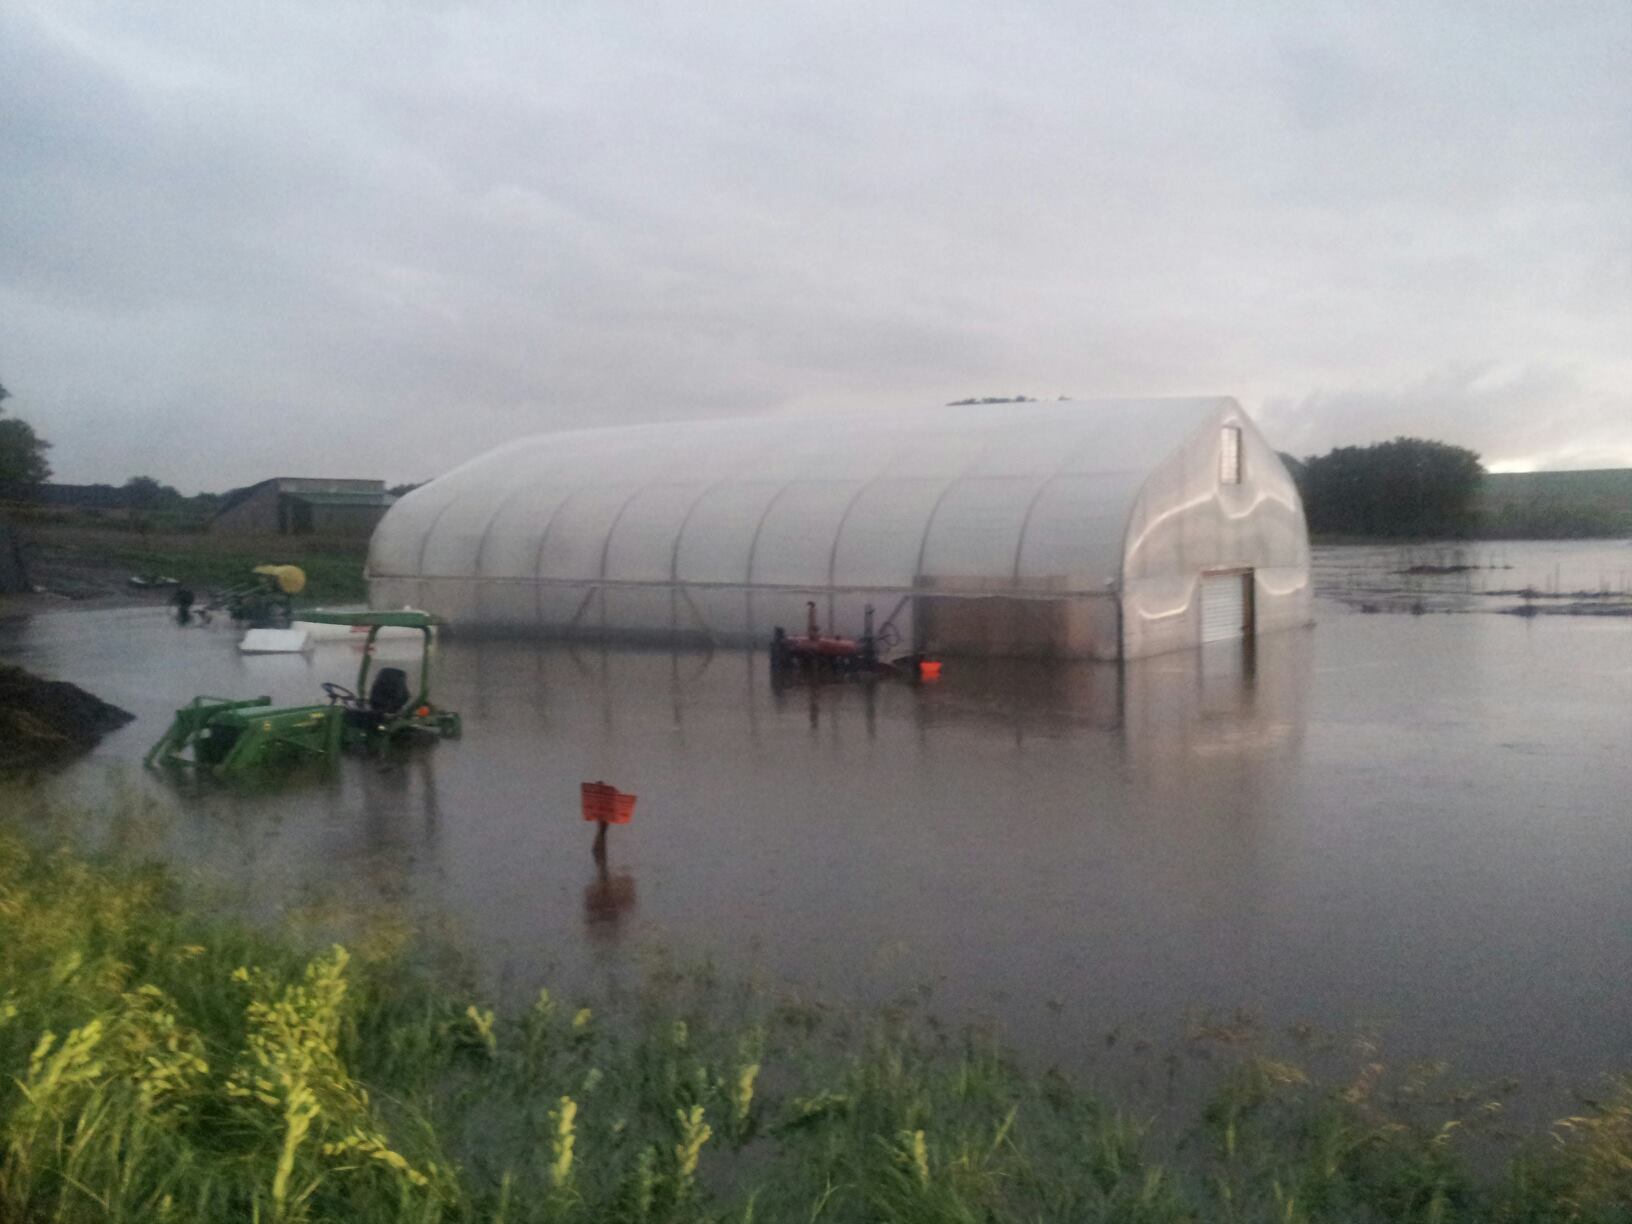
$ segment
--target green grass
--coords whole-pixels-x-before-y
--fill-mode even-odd
[[[640,993],[570,1002],[543,991],[521,1012],[498,1015],[389,921],[359,929],[348,953],[212,916],[163,869],[99,862],[2,830],[0,837],[0,1219],[23,1221],[1119,1221],[1628,1221],[1632,1213],[1632,1080],[1622,1080],[1579,1117],[1510,1144],[1489,1137],[1489,1101],[1438,1093],[1430,1070],[1395,1076],[1368,1062],[1333,1082],[1249,1048],[1232,1059],[1192,1115],[1158,1127],[1148,1102],[1111,1100],[1061,1075],[1025,1068],[990,1041],[900,1019],[800,1006],[702,974],[655,973]]]
[[[160,574],[176,577],[200,592],[243,584],[257,564],[296,564],[306,573],[307,584],[298,601],[303,607],[334,602],[358,602],[367,600],[367,586],[363,573],[367,543],[332,545],[283,543],[250,550],[214,552],[134,547],[104,553],[111,559],[123,562],[136,574]]]
[[[177,578],[199,593],[243,584],[258,564],[295,564],[307,573],[307,585],[298,602],[304,605],[365,601],[368,595],[363,573],[368,547],[367,539],[281,536],[255,537],[182,533],[165,535],[73,527],[33,527],[30,533],[49,560],[109,567],[124,575],[163,575]]]

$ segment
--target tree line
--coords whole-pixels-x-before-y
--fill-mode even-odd
[[[0,497],[13,498],[27,493],[49,478],[51,470],[45,456],[50,444],[37,436],[29,423],[5,414],[4,401],[12,397],[4,386],[0,384]]]
[[[1439,537],[1467,535],[1477,526],[1477,500],[1485,473],[1478,454],[1465,448],[1426,439],[1403,437],[1367,446],[1346,446],[1300,460],[1286,453],[1281,456],[1299,488],[1310,531],[1316,534],[1403,538]]]
[[[93,510],[126,510],[139,513],[155,513],[200,520],[208,519],[223,502],[242,490],[233,488],[221,493],[202,492],[190,496],[148,475],[135,475],[119,485],[100,483],[76,487],[75,507]],[[4,402],[12,395],[0,384],[0,502],[27,503],[39,501],[53,473],[46,454],[52,444],[39,436],[29,423],[6,413]],[[387,492],[399,497],[420,486],[417,482],[391,485]]]
[[[1476,502],[1484,474],[1478,454],[1465,448],[1426,439],[1401,437],[1372,445],[1338,447],[1323,455],[1301,459],[1282,453],[1302,497],[1310,530],[1317,534],[1401,538],[1467,535],[1478,526]],[[50,445],[25,422],[4,412],[3,402],[9,395],[0,385],[0,501],[33,501],[52,472],[45,454]],[[133,476],[121,486],[98,485],[93,500],[105,508],[206,520],[230,493],[186,495],[150,476]],[[1007,400],[991,397],[958,403],[1028,402],[1024,396]],[[389,490],[398,497],[418,486],[400,483]]]

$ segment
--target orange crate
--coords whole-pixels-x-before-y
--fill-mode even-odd
[[[621,792],[604,782],[581,783],[582,818],[587,822],[610,824],[630,823],[637,798],[634,794]]]

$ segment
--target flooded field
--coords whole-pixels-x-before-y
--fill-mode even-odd
[[[1324,592],[1314,629],[1127,666],[948,663],[941,683],[774,687],[759,654],[640,652],[450,639],[438,648],[438,697],[464,713],[465,737],[391,763],[349,761],[334,777],[267,794],[177,793],[138,765],[174,709],[197,692],[315,701],[322,680],[350,681],[356,648],[343,642],[300,656],[240,657],[230,630],[178,627],[154,609],[63,614],[0,622],[0,657],[81,684],[139,717],[49,786],[86,801],[119,788],[163,796],[180,808],[164,845],[264,914],[315,904],[399,904],[446,929],[499,984],[521,991],[632,969],[653,945],[795,985],[811,999],[875,1002],[928,990],[930,1008],[951,1019],[989,1018],[1025,1050],[1068,1062],[1109,1030],[1161,1036],[1200,1012],[1248,1009],[1276,1028],[1302,1020],[1344,1031],[1373,1027],[1393,1057],[1447,1056],[1468,1072],[1583,1082],[1632,1058],[1632,618],[1364,615],[1354,591],[1439,575],[1393,575],[1400,550],[1325,549],[1316,560]],[[1622,545],[1485,545],[1514,570],[1483,570],[1488,590],[1543,584],[1555,563],[1564,589],[1632,571],[1632,548]],[[612,830],[609,865],[598,870],[578,810],[578,783],[598,778],[640,795],[633,825]],[[1451,590],[1445,600],[1506,599]]]
[[[1496,541],[1315,547],[1312,571],[1318,592],[1362,612],[1497,612],[1527,616],[1554,614],[1632,616],[1632,543],[1621,540],[1598,541]]]

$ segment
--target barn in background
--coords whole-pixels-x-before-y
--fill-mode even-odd
[[[855,635],[871,605],[880,632],[943,654],[1127,659],[1306,624],[1310,617],[1309,550],[1301,503],[1281,460],[1232,398],[974,404],[909,414],[719,420],[587,430],[535,436],[500,447],[411,492],[390,509],[373,536],[367,567],[375,607],[417,606],[448,617],[459,630],[758,644],[776,627],[801,628],[813,600],[824,629]]]
[[[393,501],[382,480],[326,478],[276,477],[227,493],[209,526],[215,533],[352,536],[370,536]]]

